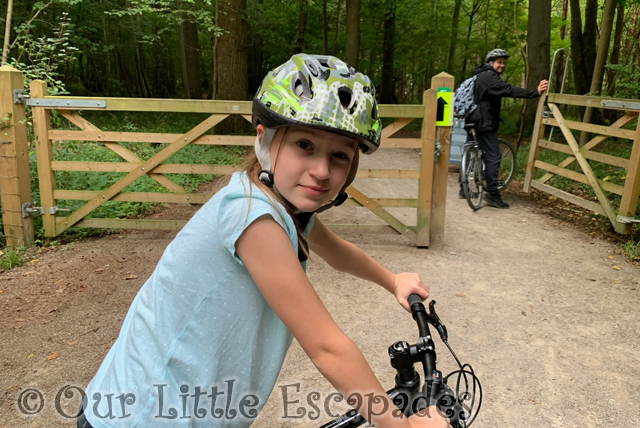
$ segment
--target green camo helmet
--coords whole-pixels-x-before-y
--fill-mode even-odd
[[[382,128],[375,96],[375,89],[370,79],[341,60],[332,56],[310,55],[302,53],[293,56],[285,63],[267,74],[257,92],[253,102],[253,125],[263,124],[266,128],[276,128],[286,126],[310,126],[340,133],[352,137],[357,140],[363,153],[371,154],[379,147]]]

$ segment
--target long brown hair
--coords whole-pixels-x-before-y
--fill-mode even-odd
[[[247,158],[244,168],[244,172],[248,175],[249,181],[249,199],[251,194],[251,186],[256,186],[262,193],[266,195],[274,207],[276,207],[276,202],[282,205],[291,218],[296,228],[299,252],[303,251],[307,258],[309,257],[308,242],[306,238],[303,234],[304,230],[301,227],[294,213],[294,207],[277,192],[273,188],[268,186],[259,179],[259,172],[263,169],[254,151]],[[278,129],[272,140],[271,144],[279,140],[283,140],[287,127]],[[280,143],[276,156],[272,163],[271,170],[275,170],[282,146]]]

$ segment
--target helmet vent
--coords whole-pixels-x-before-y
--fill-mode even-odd
[[[314,63],[310,61],[305,61],[305,66],[314,77],[317,77],[319,73],[319,71]]]
[[[298,72],[292,81],[292,87],[294,94],[300,98],[306,98],[311,99],[313,95],[312,91],[306,76],[302,72]]]
[[[338,89],[338,94],[340,101],[341,105],[346,109],[350,109],[353,105],[355,102],[355,98],[351,89],[347,87],[342,87]]]

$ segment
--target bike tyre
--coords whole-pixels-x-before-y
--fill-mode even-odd
[[[498,139],[499,149],[502,155],[498,177],[497,189],[500,193],[506,188],[513,178],[516,164],[515,152],[512,146],[506,140]]]
[[[482,176],[482,165],[480,157],[476,148],[472,146],[466,148],[464,152],[462,161],[463,175],[463,189],[465,197],[470,208],[475,211],[479,209],[482,202],[484,186]]]

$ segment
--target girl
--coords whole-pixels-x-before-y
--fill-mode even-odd
[[[381,126],[370,79],[335,57],[298,54],[266,76],[253,102],[253,122],[257,129],[256,154],[243,173],[233,173],[229,183],[205,204],[169,244],[157,266],[132,303],[118,337],[86,391],[78,420],[79,428],[176,426],[247,427],[253,422],[273,388],[293,336],[320,371],[346,397],[356,393],[361,399],[357,410],[378,427],[445,427],[449,424],[433,410],[428,416],[405,418],[397,413],[358,348],[336,325],[305,275],[305,264],[310,249],[334,268],[376,283],[393,293],[400,304],[408,310],[407,296],[414,292],[427,299],[429,293],[416,273],[393,274],[354,245],[336,236],[314,214],[346,200],[345,190],[356,175],[359,148],[363,153],[373,153],[380,144]]]

